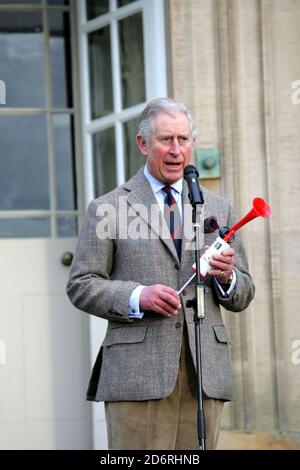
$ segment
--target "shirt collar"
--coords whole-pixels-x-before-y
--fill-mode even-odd
[[[148,181],[150,185],[153,192],[154,193],[156,193],[162,189],[165,185],[165,184],[160,181],[150,174],[148,170],[147,165],[145,165],[144,170],[144,175]],[[182,194],[183,188],[183,180],[182,178],[170,185],[174,190],[180,194]]]

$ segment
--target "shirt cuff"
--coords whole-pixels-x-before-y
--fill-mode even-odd
[[[223,297],[225,298],[229,297],[230,293],[232,292],[235,287],[236,283],[236,274],[234,270],[232,272],[232,280],[226,291],[226,293],[224,290],[222,286],[216,277],[214,278],[216,285],[220,292]]]
[[[144,312],[140,311],[139,303],[140,299],[140,295],[142,290],[145,286],[141,285],[134,289],[130,297],[129,304],[129,308],[128,317],[131,319],[142,319],[144,315]]]

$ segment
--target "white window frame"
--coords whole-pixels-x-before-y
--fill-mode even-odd
[[[117,0],[110,0],[110,12],[86,22],[86,2],[82,0],[77,0],[78,22],[79,60],[81,103],[82,133],[85,195],[85,206],[94,196],[94,179],[92,145],[92,138],[93,134],[109,127],[115,126],[117,185],[123,184],[125,180],[125,169],[124,146],[123,123],[129,119],[138,116],[148,101],[154,98],[167,96],[167,66],[165,44],[164,0],[138,0],[121,8],[117,8]],[[137,12],[143,12],[144,47],[146,102],[122,110],[122,104],[118,42],[118,34],[117,21]],[[90,119],[91,114],[90,103],[88,45],[88,33],[110,24],[111,45],[114,112],[106,116],[94,120]]]
[[[45,71],[45,81],[44,85],[45,101],[43,106],[37,107],[10,107],[10,103],[1,103],[1,95],[0,98],[0,104],[6,104],[0,107],[0,120],[2,116],[46,116],[46,121],[48,164],[49,198],[50,205],[49,209],[5,210],[0,210],[0,218],[12,218],[16,219],[35,218],[50,218],[50,235],[37,237],[45,239],[54,239],[65,238],[58,234],[58,225],[57,221],[59,216],[73,216],[77,218],[81,207],[79,201],[77,201],[77,208],[71,209],[57,209],[57,202],[56,161],[54,145],[54,134],[53,117],[56,115],[68,115],[70,119],[74,118],[74,127],[76,133],[77,125],[76,113],[77,111],[77,102],[76,98],[77,84],[74,78],[75,63],[74,58],[74,48],[72,44],[70,48],[72,68],[71,71],[71,78],[73,90],[72,95],[72,99],[73,103],[72,107],[62,107],[56,108],[52,102],[53,85],[51,75],[51,65],[49,19],[48,13],[52,12],[63,13],[68,13],[69,17],[71,41],[73,40],[73,5],[46,5],[45,0],[42,0],[40,4],[31,5],[27,4],[11,4],[3,2],[0,5],[0,14],[6,12],[19,14],[33,12],[38,12],[41,16],[41,22],[44,47],[42,61]],[[78,161],[78,148],[75,135],[73,143],[75,149],[72,157],[75,157],[75,167],[76,169]],[[80,187],[75,168],[72,183],[80,194]],[[0,87],[2,88],[2,98],[6,98],[4,91],[6,91],[6,87],[0,79]],[[25,239],[33,238],[37,238],[34,236],[26,236]]]

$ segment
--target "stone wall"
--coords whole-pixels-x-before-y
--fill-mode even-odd
[[[300,339],[299,289],[300,247],[299,209],[300,195],[300,94],[297,82],[300,78],[300,0],[167,0],[169,28],[169,62],[171,82],[171,94],[188,105],[196,118],[199,130],[198,147],[211,147],[220,149],[222,170],[220,179],[202,181],[205,186],[234,200],[239,214],[243,216],[250,210],[254,196],[266,197],[272,208],[272,217],[268,220],[258,218],[243,228],[241,232],[246,246],[251,270],[257,289],[255,300],[243,314],[225,314],[225,320],[229,327],[232,340],[232,357],[235,374],[237,400],[226,407],[223,426],[226,431],[226,446],[234,446],[234,434],[229,445],[228,430],[257,433],[257,448],[261,448],[259,442],[269,442],[273,438],[289,442],[289,446],[300,447]],[[240,440],[236,447],[247,446],[246,440]],[[251,444],[255,449],[255,434]]]

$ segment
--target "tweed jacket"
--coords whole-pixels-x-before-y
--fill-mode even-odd
[[[157,227],[157,218],[149,216],[151,208],[159,207],[148,182],[141,169],[131,180],[106,195],[91,201],[79,237],[77,248],[71,268],[67,292],[72,303],[78,308],[88,313],[108,320],[107,331],[94,366],[87,394],[87,399],[97,401],[136,401],[162,398],[170,395],[174,389],[178,372],[184,321],[186,325],[191,353],[195,364],[195,340],[193,310],[186,307],[186,301],[193,298],[195,291],[194,284],[190,284],[181,295],[181,308],[177,316],[165,317],[147,310],[142,319],[129,319],[129,300],[134,289],[140,285],[164,284],[177,290],[192,276],[191,266],[194,262],[194,253],[190,248],[190,241],[183,235],[181,260],[180,262],[163,216],[160,222],[161,234]],[[233,384],[230,360],[230,341],[221,316],[220,305],[234,312],[239,312],[245,309],[254,296],[254,285],[248,270],[246,255],[238,232],[232,245],[236,251],[236,286],[226,299],[222,296],[211,276],[205,276],[205,318],[201,323],[201,340],[203,375],[203,391],[207,397],[230,401],[233,397]],[[204,217],[215,216],[220,226],[232,226],[236,220],[231,202],[204,189]],[[193,223],[186,216],[186,208],[189,207],[187,184],[183,183],[183,215],[184,225]],[[137,236],[127,236],[121,223],[126,214],[128,228],[135,224]],[[205,234],[205,244],[210,245],[219,233]],[[105,229],[103,221],[107,222],[107,234],[103,236]]]

